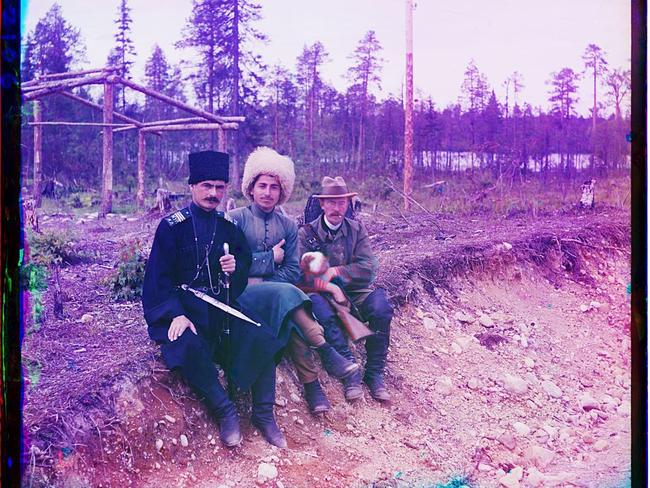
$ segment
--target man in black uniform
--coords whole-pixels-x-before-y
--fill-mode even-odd
[[[275,421],[273,411],[275,400],[275,367],[282,345],[264,325],[260,327],[231,316],[180,287],[185,284],[222,302],[226,301],[226,280],[230,281],[229,298],[234,301],[246,287],[252,255],[243,233],[215,209],[225,194],[228,177],[229,158],[227,154],[211,150],[189,154],[189,183],[193,202],[187,207],[163,219],[158,226],[145,272],[143,291],[143,307],[150,337],[160,345],[164,361],[170,369],[178,369],[186,382],[201,396],[219,423],[221,441],[229,448],[240,444],[242,439],[236,410],[218,379],[214,358],[222,365],[235,385],[244,390],[251,388],[253,408],[252,422],[268,442],[279,447],[286,447],[286,441]],[[224,243],[228,243],[230,252],[224,253]],[[230,325],[230,334],[224,334],[226,324]]]

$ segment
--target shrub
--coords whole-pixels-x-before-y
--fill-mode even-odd
[[[54,231],[41,234],[32,234],[28,235],[28,240],[30,248],[30,262],[48,267],[52,265],[74,264],[84,260],[86,257],[74,249],[75,242],[63,233]]]
[[[139,299],[142,295],[142,289],[146,260],[138,240],[126,246],[120,254],[119,263],[116,274],[109,279],[109,286],[112,299],[116,301],[131,301]]]

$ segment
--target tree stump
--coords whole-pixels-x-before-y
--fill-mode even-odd
[[[584,182],[581,187],[582,193],[579,205],[580,208],[589,208],[593,209],[595,205],[595,200],[594,196],[595,190],[595,179],[591,179]]]
[[[33,198],[26,198],[23,203],[24,217],[25,227],[32,230],[37,233],[40,233],[39,222],[35,201]]]
[[[172,208],[170,200],[170,191],[166,189],[162,188],[158,188],[156,191],[155,205],[153,209],[157,209],[160,214],[163,215],[169,212]]]

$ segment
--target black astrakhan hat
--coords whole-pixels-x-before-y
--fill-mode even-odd
[[[188,184],[195,184],[207,180],[220,180],[225,182],[229,182],[229,154],[215,151],[202,151],[189,154],[189,173]]]

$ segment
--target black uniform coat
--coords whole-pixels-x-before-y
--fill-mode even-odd
[[[219,259],[223,254],[223,244],[227,241],[236,260],[236,271],[231,275],[230,304],[238,309],[235,300],[245,288],[251,263],[251,252],[243,234],[235,225],[224,218],[221,212],[207,212],[193,204],[182,210],[163,219],[158,226],[146,268],[143,289],[143,307],[150,337],[160,344],[164,361],[170,369],[181,366],[183,361],[191,360],[180,341],[170,342],[167,336],[169,326],[173,318],[182,314],[192,321],[210,353],[223,365],[226,358],[225,344],[223,340],[222,327],[227,317],[230,325],[230,377],[240,389],[248,389],[256,379],[260,372],[273,361],[283,347],[263,323],[261,328],[237,319],[196,297],[191,292],[180,290],[179,285],[186,284],[196,289],[200,289],[225,303],[225,291],[219,288],[220,267]],[[211,240],[213,240],[209,258],[213,289],[216,293],[204,290],[211,285],[206,265],[197,277],[197,254],[199,264],[203,262]],[[188,328],[185,333],[193,334]]]

